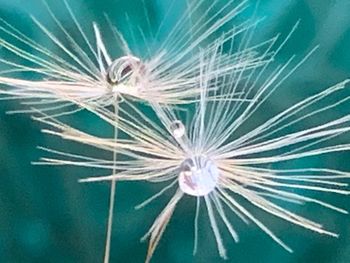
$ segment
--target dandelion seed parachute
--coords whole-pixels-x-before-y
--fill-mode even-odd
[[[142,180],[154,183],[166,181],[169,185],[139,206],[142,207],[171,189],[177,189],[173,197],[156,219],[144,238],[150,238],[149,248],[146,261],[149,262],[177,205],[185,194],[195,197],[197,201],[195,224],[194,254],[197,248],[199,205],[204,201],[215,238],[220,256],[227,259],[227,255],[217,220],[221,220],[234,240],[239,241],[238,233],[227,217],[226,210],[231,211],[246,223],[252,222],[287,251],[293,251],[264,222],[255,215],[252,206],[288,222],[318,233],[335,237],[338,235],[326,229],[319,223],[284,207],[282,203],[292,203],[301,205],[309,203],[341,213],[348,213],[344,209],[310,194],[314,192],[348,195],[350,193],[344,180],[350,178],[350,173],[329,167],[326,162],[320,167],[292,167],[291,162],[316,156],[320,158],[328,154],[350,150],[350,144],[342,143],[337,140],[350,131],[350,115],[342,114],[328,118],[321,118],[319,123],[313,123],[319,116],[323,116],[340,106],[350,102],[349,92],[344,92],[350,80],[346,80],[307,98],[270,117],[265,121],[251,126],[253,118],[272,95],[290,75],[296,71],[308,56],[293,65],[293,59],[271,71],[267,68],[274,67],[270,62],[260,68],[249,69],[213,79],[209,77],[219,63],[213,62],[220,58],[214,52],[201,54],[200,88],[201,93],[192,116],[190,124],[183,126],[187,121],[182,120],[174,109],[154,103],[151,104],[160,121],[152,120],[127,101],[118,118],[118,127],[131,138],[116,141],[87,134],[54,120],[44,120],[53,128],[45,132],[70,140],[93,146],[106,151],[112,151],[128,157],[128,161],[116,161],[98,160],[82,155],[75,155],[75,160],[71,162],[69,153],[48,151],[59,156],[41,159],[44,164],[62,165],[66,164],[109,169],[116,168],[116,174],[83,179],[82,182],[90,182],[114,180]],[[212,91],[217,95],[219,90],[210,90],[211,85],[223,85],[226,92],[221,100],[209,100],[209,95]],[[106,111],[89,109],[113,126],[115,121]],[[239,90],[240,100],[230,99]],[[283,164],[282,168],[276,168],[275,164]],[[295,189],[304,191],[296,193]]]
[[[219,1],[213,1],[207,12],[219,8],[218,12],[208,20],[203,17],[192,22],[191,15],[201,9],[203,5],[203,1],[196,2],[190,5],[160,46],[156,47],[145,39],[144,32],[131,32],[141,35],[148,51],[138,54],[130,49],[126,41],[118,30],[111,26],[112,31],[116,38],[116,45],[120,45],[124,55],[118,58],[113,59],[103,41],[103,34],[95,22],[93,26],[95,37],[95,42],[90,40],[67,3],[63,1],[86,48],[77,42],[73,36],[64,26],[47,5],[48,12],[70,45],[66,44],[48,28],[32,16],[34,23],[62,53],[65,57],[39,44],[5,21],[1,19],[0,30],[6,38],[0,38],[0,47],[17,56],[20,62],[16,62],[0,59],[3,64],[9,66],[9,70],[4,71],[0,77],[1,93],[13,98],[29,100],[29,104],[44,111],[55,111],[62,112],[68,106],[80,102],[96,107],[103,107],[115,104],[115,100],[122,95],[145,101],[155,101],[161,104],[181,104],[191,102],[200,91],[194,85],[198,82],[199,58],[199,47],[209,50],[213,49],[214,45],[206,43],[208,39],[231,21],[246,8],[246,1],[236,2],[231,0],[223,5],[219,5]],[[261,65],[267,57],[256,57],[256,50],[260,46],[255,46],[240,52],[220,53],[224,58],[220,60],[221,65],[217,67],[217,72],[213,72],[214,75],[224,75],[233,70],[239,71],[248,64],[251,68]],[[235,26],[225,33],[216,41],[229,42],[237,36],[254,27],[255,22],[248,21]],[[27,80],[6,75],[17,72],[31,72],[40,80]],[[25,49],[12,44],[12,41],[20,43],[37,53],[32,54]],[[154,37],[154,42],[157,42],[158,35],[163,29],[165,18]],[[183,31],[190,26],[191,30]],[[268,41],[261,45],[269,45]]]
[[[52,50],[36,42],[25,34],[4,20],[0,18],[0,32],[5,35],[0,40],[0,47],[16,56],[19,62],[10,61],[0,58],[1,64],[9,66],[8,70],[0,72],[0,95],[6,95],[8,99],[21,99],[22,103],[29,106],[29,110],[16,110],[11,113],[26,112],[31,113],[40,111],[49,114],[45,118],[71,114],[86,108],[96,109],[100,107],[102,111],[109,111],[109,105],[115,109],[109,115],[117,115],[120,102],[126,97],[147,102],[152,101],[163,105],[191,103],[200,92],[198,88],[199,56],[200,47],[210,52],[217,48],[216,43],[208,45],[208,39],[219,31],[246,8],[246,1],[235,2],[231,0],[220,7],[220,1],[215,1],[208,7],[207,12],[220,8],[215,15],[206,21],[205,15],[193,22],[190,17],[204,6],[204,1],[199,1],[192,3],[179,19],[174,28],[160,46],[155,47],[146,40],[144,32],[130,32],[139,34],[147,47],[147,52],[138,53],[130,48],[127,42],[119,31],[111,25],[109,32],[113,33],[116,41],[115,45],[120,45],[123,52],[122,56],[116,58],[112,57],[104,42],[103,37],[105,30],[101,31],[97,24],[93,23],[94,40],[90,40],[87,33],[77,19],[67,2],[63,2],[78,33],[83,43],[78,42],[74,36],[64,26],[47,4],[47,10],[63,38],[53,32],[36,18],[32,17],[34,23],[44,34],[53,46]],[[232,71],[240,72],[242,69],[259,67],[270,59],[268,54],[257,55],[257,50],[269,46],[272,40],[236,52],[231,48],[227,54],[217,49],[218,55],[223,58],[218,61],[217,69],[210,78],[227,75]],[[232,28],[220,36],[215,42],[230,43],[238,36],[254,28],[256,21],[247,21]],[[24,72],[31,73],[35,81],[12,76]],[[164,30],[164,19],[157,31],[152,40],[157,43],[159,31]],[[110,219],[113,213],[113,197],[111,197]],[[115,140],[118,136],[116,124],[115,129]],[[53,52],[55,47],[61,52]],[[107,243],[106,252],[107,256],[109,248]],[[23,47],[19,47],[16,43],[20,43]],[[72,110],[71,106],[79,106]],[[183,30],[190,26],[190,30]],[[113,189],[110,195],[114,196]],[[112,153],[115,160],[116,154]]]

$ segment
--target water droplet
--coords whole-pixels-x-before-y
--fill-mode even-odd
[[[180,189],[185,193],[189,195],[196,196],[204,196],[208,194],[214,190],[217,185],[218,180],[219,176],[219,171],[215,163],[208,158],[201,155],[186,159],[182,164],[181,163],[179,178],[178,178]]]
[[[107,81],[111,84],[119,84],[126,81],[126,80],[130,79],[130,77],[135,71],[139,71],[139,68],[141,68],[141,61],[139,58],[132,56],[123,56],[113,61],[107,70]]]
[[[176,138],[181,138],[185,133],[185,128],[182,122],[178,120],[175,121],[171,124],[170,128],[172,135]]]

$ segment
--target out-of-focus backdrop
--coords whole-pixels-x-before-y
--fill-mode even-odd
[[[35,146],[46,146],[55,148],[86,151],[84,147],[61,141],[40,133],[42,126],[34,121],[27,114],[5,115],[6,111],[22,108],[17,101],[0,101],[0,262],[102,262],[104,250],[106,222],[108,210],[109,183],[79,184],[77,179],[96,174],[97,171],[74,167],[31,166],[31,161],[36,161],[44,154]],[[269,101],[271,110],[276,111],[285,108],[285,104],[296,101],[345,79],[350,76],[350,2],[346,0],[321,1],[317,0],[261,0],[256,12],[256,17],[266,17],[253,36],[255,42],[262,41],[280,32],[285,36],[300,18],[300,25],[274,63],[284,63],[293,53],[301,58],[316,45],[321,45],[318,50],[283,86]],[[223,235],[229,258],[228,262],[291,262],[345,263],[350,261],[350,216],[337,214],[314,206],[301,210],[311,218],[324,222],[326,227],[341,234],[338,239],[319,235],[261,213],[256,214],[296,251],[290,255],[253,225],[247,226],[235,219],[234,226],[240,235],[241,242],[235,245],[227,233]],[[145,13],[147,11],[151,26],[157,28],[171,6],[165,28],[171,29],[186,6],[186,1],[160,0],[104,0],[67,0],[89,37],[93,38],[92,21],[98,22],[103,32],[107,25],[104,13],[123,32],[134,48],[138,45],[143,49],[142,43],[127,33],[139,28],[147,32]],[[161,186],[144,183],[119,183],[117,189],[117,199],[111,253],[111,262],[143,262],[147,248],[147,243],[141,243],[140,239],[150,226],[158,213],[170,198],[169,193],[142,210],[134,210],[134,206],[159,190]],[[194,205],[193,200],[185,199],[176,211],[156,251],[152,262],[182,263],[191,262],[205,263],[222,262],[218,255],[215,240],[206,217],[201,217],[198,255],[192,257]],[[58,36],[62,35],[41,0],[0,0],[0,17],[24,32],[36,41],[49,48],[54,48],[49,40],[32,22],[30,15],[34,16]],[[89,130],[109,137],[113,132],[100,121],[84,112],[67,118],[72,125],[84,123]],[[50,7],[69,32],[77,32],[73,22],[61,1],[48,1]],[[334,167],[350,170],[350,154],[343,153],[325,159]],[[338,204],[350,210],[350,199],[326,195],[327,200]],[[107,46],[118,50],[111,33],[104,34]],[[0,49],[0,58],[17,59]],[[244,20],[249,16],[247,11],[238,18]],[[251,1],[250,12],[255,8],[255,2]],[[93,154],[100,154],[92,149],[87,148]],[[161,43],[162,35],[156,40]],[[151,36],[145,33],[146,40]],[[346,112],[350,109],[340,108]]]

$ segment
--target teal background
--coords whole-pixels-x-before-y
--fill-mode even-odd
[[[40,133],[41,125],[33,121],[26,115],[6,115],[4,112],[22,107],[18,102],[0,100],[0,262],[102,262],[104,248],[109,189],[108,184],[78,184],[79,178],[102,173],[95,170],[72,167],[54,167],[34,166],[30,163],[39,159],[44,153],[35,147],[39,145],[76,151],[89,149],[90,155],[99,154],[96,150],[64,142]],[[348,0],[329,1],[307,0],[261,0],[256,16],[266,18],[254,35],[256,43],[281,32],[285,36],[297,20],[301,18],[301,25],[278,57],[276,63],[286,61],[293,53],[302,58],[314,45],[320,44],[319,50],[279,90],[270,100],[270,112],[278,111],[310,94],[317,92],[350,76],[350,4]],[[312,206],[299,209],[305,214],[324,223],[330,229],[340,233],[339,239],[325,237],[300,228],[261,213],[256,214],[296,251],[292,254],[287,253],[253,225],[247,226],[232,217],[235,227],[240,235],[241,242],[235,245],[227,233],[223,235],[229,258],[228,262],[337,262],[350,262],[350,217]],[[119,183],[117,189],[117,199],[111,255],[111,262],[143,262],[148,244],[138,242],[171,196],[170,192],[143,210],[134,210],[134,206],[157,191],[162,186],[143,183]],[[184,263],[189,262],[207,263],[212,262],[223,262],[218,255],[214,238],[206,217],[201,216],[199,250],[196,256],[192,257],[193,237],[194,200],[186,197],[177,210],[156,251],[152,262]],[[92,38],[91,21],[97,21],[103,29],[106,24],[102,14],[106,13],[121,31],[127,32],[129,27],[139,25],[145,30],[144,4],[137,0],[120,1],[114,0],[99,1],[95,0],[75,1],[69,2],[79,20]],[[0,0],[0,16],[26,33],[38,42],[50,47],[50,43],[33,25],[28,14],[32,14],[51,29],[54,33],[58,31],[41,1]],[[100,121],[85,113],[81,113],[67,118],[71,124],[84,124],[88,130],[106,135],[113,132]],[[160,22],[172,0],[144,1],[152,26],[156,27]],[[73,25],[60,1],[47,1],[68,30],[74,31]],[[349,153],[341,153],[325,159],[330,166],[350,170]],[[170,30],[176,21],[176,15],[180,14],[185,6],[184,1],[177,1],[173,8],[174,18],[168,20],[166,26]],[[325,194],[325,199],[350,210],[349,199]],[[118,52],[111,36],[106,35],[107,46]],[[131,41],[133,47],[140,45],[140,51],[144,48],[141,43],[132,43],[131,36],[126,33],[126,38]],[[248,12],[241,15],[240,20],[250,16]],[[343,107],[336,110],[343,112],[350,110]],[[251,1],[250,13],[254,8],[254,1]],[[269,112],[263,112],[264,117],[268,116]],[[124,16],[127,11],[129,20]],[[0,48],[0,55],[4,54]]]

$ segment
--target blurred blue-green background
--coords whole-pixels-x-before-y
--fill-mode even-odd
[[[102,262],[104,250],[106,222],[108,209],[109,184],[78,184],[77,179],[93,175],[97,171],[82,168],[34,166],[30,162],[38,160],[43,153],[35,147],[39,145],[79,151],[86,148],[55,139],[40,132],[41,126],[26,115],[6,115],[4,112],[22,107],[16,101],[0,101],[0,262]],[[302,58],[313,47],[319,44],[320,48],[283,86],[270,103],[272,111],[284,109],[286,104],[299,100],[310,94],[317,92],[350,76],[350,2],[346,0],[321,1],[317,0],[261,0],[257,12],[257,17],[266,17],[254,35],[254,42],[263,41],[279,32],[285,36],[300,18],[301,24],[277,59],[276,63],[286,61],[293,53]],[[234,226],[240,235],[241,242],[235,245],[227,233],[223,235],[229,258],[228,262],[337,262],[350,262],[350,218],[312,206],[302,210],[305,214],[324,223],[326,227],[341,234],[338,239],[319,235],[258,212],[259,216],[284,240],[295,250],[291,255],[278,246],[255,226],[247,226],[235,219]],[[134,210],[134,206],[159,190],[161,186],[139,183],[119,183],[117,189],[117,200],[110,262],[143,262],[148,245],[139,241],[169,198],[169,193],[142,210]],[[172,0],[103,0],[68,0],[79,21],[92,38],[92,21],[98,22],[102,29],[107,25],[104,14],[123,32],[140,27],[144,30],[146,24],[145,9],[150,19],[151,26],[157,28],[171,5]],[[156,251],[152,262],[184,263],[189,262],[222,262],[218,255],[214,238],[206,217],[201,217],[198,255],[192,257],[193,235],[194,202],[187,197],[178,208]],[[31,0],[0,0],[0,16],[38,42],[52,49],[52,44],[33,24],[28,15],[33,15],[57,35],[61,34],[41,1]],[[112,131],[101,122],[86,114],[82,113],[67,118],[73,124],[85,123],[87,129],[111,136]],[[57,17],[62,21],[69,32],[77,31],[61,1],[47,1]],[[166,20],[165,28],[170,31],[186,6],[185,1],[179,0],[170,9],[170,19]],[[328,159],[329,165],[341,169],[350,169],[349,154],[344,153]],[[350,210],[350,199],[325,195],[328,200]],[[119,50],[111,35],[105,35],[107,46]],[[255,8],[255,2],[251,0],[251,9]],[[100,154],[93,149],[88,149],[93,154]],[[244,12],[238,19],[246,19]],[[126,33],[127,40],[133,39]],[[338,110],[349,111],[346,107]],[[0,48],[0,57],[4,54]],[[135,43],[142,46],[142,41]]]

